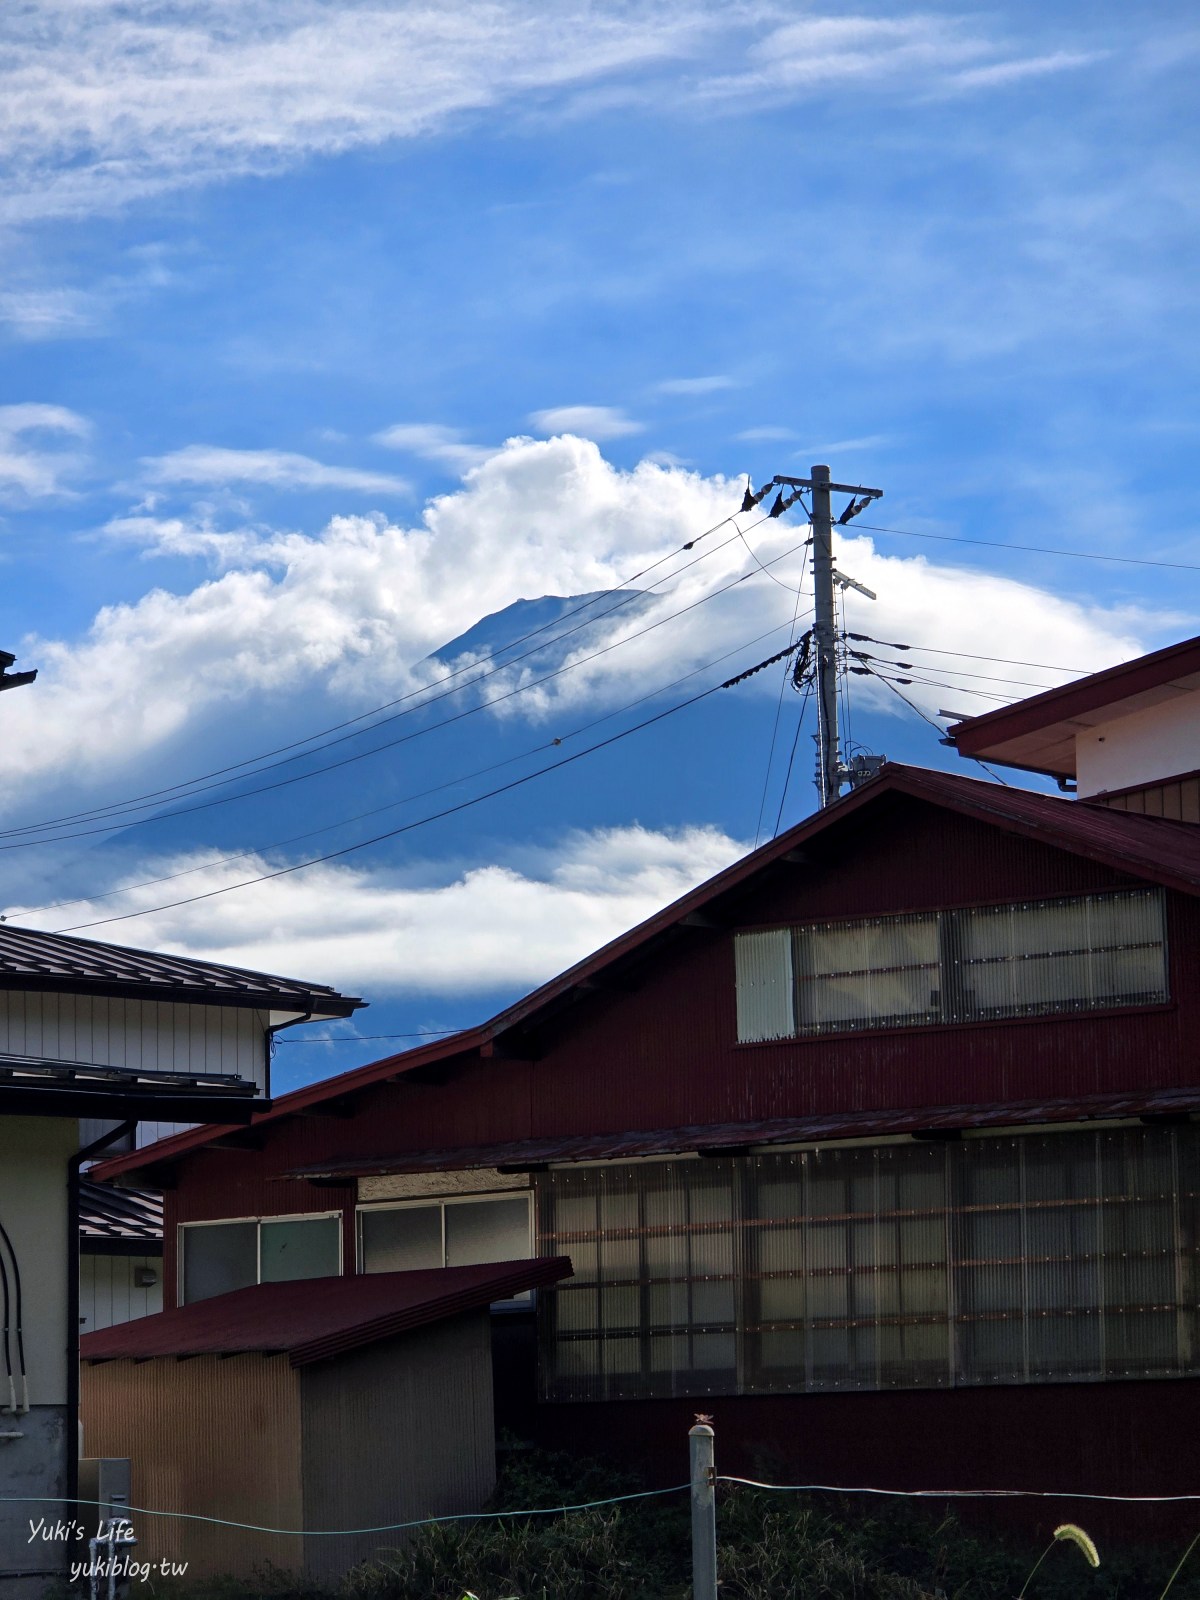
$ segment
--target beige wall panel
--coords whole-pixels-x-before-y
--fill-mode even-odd
[[[66,1402],[67,1296],[68,1252],[67,1229],[67,1162],[77,1148],[78,1122],[68,1118],[1,1117],[0,1122],[0,1219],[10,1236],[19,1263],[24,1301],[23,1329],[31,1405],[61,1405]]]
[[[358,1200],[364,1202],[446,1196],[527,1189],[531,1186],[528,1174],[505,1174],[493,1169],[473,1169],[475,1170],[365,1177],[358,1181]]]
[[[227,1358],[162,1359],[83,1364],[82,1407],[85,1454],[131,1458],[133,1504],[153,1509],[177,1510],[277,1528],[300,1528],[302,1511],[299,1435],[299,1378],[285,1357],[250,1354]],[[135,1516],[139,1560],[187,1561],[189,1579],[228,1571],[244,1575],[268,1561],[282,1568],[298,1568],[302,1558],[300,1537],[281,1537],[181,1520]]]

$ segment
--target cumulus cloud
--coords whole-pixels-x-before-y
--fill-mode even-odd
[[[619,408],[595,405],[569,405],[536,411],[529,419],[541,434],[573,433],[601,442],[644,431],[644,425],[630,418]]]
[[[474,470],[464,485],[432,500],[410,526],[372,516],[337,516],[316,535],[138,513],[115,521],[113,534],[155,551],[206,558],[216,570],[190,590],[153,589],[137,601],[105,606],[78,640],[25,639],[20,658],[40,668],[38,685],[5,708],[6,780],[10,801],[71,771],[75,782],[96,784],[136,769],[162,749],[221,718],[228,748],[229,707],[313,706],[309,723],[359,711],[432,681],[444,669],[424,659],[480,620],[523,597],[583,595],[631,586],[646,593],[637,606],[622,606],[557,648],[566,671],[550,683],[531,683],[547,666],[529,660],[502,671],[482,689],[500,712],[542,721],[621,704],[733,651],[742,665],[778,646],[798,604],[802,626],[812,610],[804,528],[786,520],[741,518],[753,557],[729,520],[741,499],[742,483],[647,461],[620,471],[590,441],[562,435],[549,440],[514,439]],[[874,605],[852,592],[845,597],[848,624],[881,639],[1090,670],[1139,653],[1154,619],[1070,600],[1029,583],[933,561],[923,554],[888,555],[865,533],[836,538],[838,564],[880,596]],[[859,693],[907,716],[890,692],[866,678]],[[934,686],[909,690],[935,712],[945,693]],[[1052,684],[1065,676],[1031,671],[1013,675]],[[765,673],[739,693],[770,691]],[[965,687],[1005,693],[1005,687],[963,679]]]
[[[515,863],[472,866],[416,885],[409,876],[361,867],[323,865],[190,904],[98,928],[90,935],[325,982],[358,994],[451,995],[532,987],[575,962],[728,865],[748,848],[718,830],[696,826],[665,832],[635,827],[571,833],[553,850],[528,851]],[[27,917],[14,907],[7,915],[22,925],[55,930],[224,888],[272,868],[256,856],[220,867],[203,867],[197,857],[174,857],[147,864],[163,873],[200,869],[177,881]]]
[[[81,468],[83,458],[77,448],[47,448],[46,435],[60,442],[64,437],[78,442],[87,438],[91,427],[85,418],[60,405],[27,402],[0,407],[0,495],[21,500],[59,496],[70,492],[65,480]]]
[[[146,478],[153,483],[201,486],[218,486],[239,483],[258,483],[281,489],[342,489],[372,493],[408,493],[409,484],[392,475],[326,464],[305,455],[277,450],[244,450],[194,444],[159,457],[143,459]]]

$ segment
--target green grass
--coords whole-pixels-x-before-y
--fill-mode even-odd
[[[462,1600],[467,1593],[479,1600],[690,1600],[690,1532],[687,1493],[559,1516],[456,1523],[421,1529],[402,1549],[382,1550],[335,1585],[314,1585],[272,1568],[246,1578],[138,1584],[137,1600]],[[1019,1593],[1046,1541],[1016,1541],[974,1531],[903,1502],[858,1503],[724,1486],[718,1498],[718,1551],[721,1600],[1010,1600]],[[1101,1567],[1093,1571],[1068,1542],[1051,1550],[1028,1587],[1027,1600],[1157,1600],[1188,1543],[1188,1537],[1143,1550],[1100,1547]],[[644,1487],[634,1476],[587,1460],[531,1450],[511,1452],[491,1506],[493,1510],[533,1509],[604,1498]],[[1200,1551],[1171,1587],[1170,1600],[1200,1600]]]

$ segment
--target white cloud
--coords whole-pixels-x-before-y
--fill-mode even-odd
[[[594,405],[570,405],[540,410],[530,415],[530,420],[541,434],[576,434],[601,442],[638,433],[644,431],[644,425],[630,418],[619,408]]]
[[[276,450],[244,450],[194,444],[162,456],[143,460],[146,477],[154,483],[213,486],[237,483],[257,483],[281,489],[323,489],[336,488],[369,493],[407,494],[409,486],[404,480],[388,474],[325,464],[305,455]]]
[[[947,87],[965,90],[1004,86],[1031,78],[1037,78],[1090,65],[1104,58],[1107,52],[1080,52],[1058,51],[1049,54],[1002,61],[952,74]]]
[[[873,434],[838,440],[821,444],[801,446],[794,452],[794,456],[803,457],[807,460],[816,461],[823,457],[880,449],[887,447],[893,443],[891,436],[884,434]]]
[[[8,177],[2,211],[10,220],[76,213],[150,195],[165,187],[271,170],[318,154],[432,134],[460,115],[563,92],[578,84],[689,55],[718,22],[718,10],[660,2],[637,8],[595,6],[576,0],[549,9],[533,0],[443,0],[436,6],[399,6],[376,0],[238,0],[139,0],[131,5],[114,0],[43,0],[35,7],[7,8],[0,97],[5,107]]]
[[[665,379],[654,385],[655,391],[664,395],[685,396],[703,396],[740,386],[737,380],[727,375],[715,375]]]
[[[693,826],[666,833],[637,826],[571,834],[553,851],[528,852],[515,864],[484,864],[431,883],[364,866],[320,866],[196,903],[96,929],[88,935],[321,981],[364,996],[404,993],[449,995],[532,987],[575,962],[722,869],[748,848],[715,829]],[[230,866],[202,868],[185,879],[25,918],[15,908],[7,914],[18,924],[54,930],[218,889],[270,870],[271,864],[253,856]],[[200,863],[194,855],[141,863],[148,876],[183,871]]]
[[[764,96],[792,98],[827,93],[851,83],[895,83],[911,94],[946,84],[962,91],[1073,69],[1101,58],[1098,53],[1054,52],[1034,58],[993,60],[1002,45],[973,29],[966,18],[926,13],[912,13],[886,19],[861,15],[809,16],[774,28],[749,48],[746,68],[708,78],[699,85],[699,94],[713,102],[735,103]]]
[[[18,338],[30,342],[62,337],[88,335],[97,329],[99,304],[96,295],[82,291],[60,287],[44,286],[21,289],[11,288],[0,292],[0,321]]]
[[[636,611],[625,609],[559,646],[573,669],[496,707],[504,714],[530,716],[559,736],[603,706],[620,704],[730,651],[742,650],[717,677],[778,647],[778,633],[752,647],[747,642],[792,620],[795,583],[810,589],[803,526],[743,518],[756,555],[771,567],[784,588],[759,571],[727,520],[741,501],[742,482],[649,463],[619,471],[588,441],[562,436],[543,441],[514,439],[472,472],[465,485],[430,501],[420,519],[407,527],[378,516],[336,516],[317,536],[138,512],[113,523],[112,534],[156,551],[207,556],[217,573],[188,591],[154,589],[135,602],[103,607],[80,639],[21,641],[21,661],[40,668],[38,684],[5,706],[5,762],[10,814],[22,796],[69,778],[74,786],[123,785],[157,758],[177,778],[181,743],[217,739],[223,754],[237,758],[235,710],[304,707],[308,727],[393,699],[438,674],[415,663],[520,596],[585,594],[621,586],[642,568],[655,568],[636,588],[666,579]],[[1077,602],[1028,583],[931,561],[923,554],[884,555],[867,535],[837,540],[839,564],[881,596],[874,606],[852,593],[845,599],[850,626],[880,638],[1090,670],[1135,655],[1163,619]],[[547,667],[525,661],[490,680],[489,695],[527,684]],[[858,694],[907,716],[889,691],[858,679]],[[947,701],[936,686],[910,691],[931,711]],[[765,673],[738,693],[774,692]],[[621,645],[587,661],[601,644]],[[1054,682],[1053,674],[1013,673]]]
[[[21,500],[68,495],[70,491],[64,480],[80,469],[83,463],[80,451],[68,448],[47,449],[42,441],[45,435],[82,441],[90,434],[90,425],[85,418],[61,405],[27,402],[0,407],[0,494]]]
[[[754,442],[766,442],[794,440],[797,436],[793,430],[786,427],[775,425],[764,425],[749,428],[741,431],[735,436],[739,441]]]
[[[486,448],[466,442],[459,431],[439,424],[423,423],[394,424],[372,436],[375,442],[388,448],[406,452],[448,467],[463,475],[495,452]]]

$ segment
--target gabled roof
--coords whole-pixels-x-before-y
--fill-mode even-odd
[[[889,763],[875,779],[761,847],[481,1025],[443,1040],[371,1063],[285,1095],[253,1119],[255,1124],[270,1122],[422,1068],[462,1056],[502,1054],[504,1036],[550,1016],[577,992],[587,990],[601,973],[629,957],[641,954],[688,922],[702,926],[724,896],[741,891],[753,877],[785,859],[796,861],[811,851],[815,858],[824,839],[852,819],[896,796],[906,796],[1105,865],[1134,878],[1158,883],[1190,895],[1200,895],[1200,827],[1129,813],[942,772]],[[219,1135],[220,1129],[194,1129],[102,1163],[94,1171],[104,1180],[174,1160]]]
[[[468,1266],[259,1284],[93,1332],[80,1338],[80,1357],[87,1361],[252,1353],[286,1353],[293,1368],[324,1360],[557,1281],[571,1274],[571,1262],[564,1256]]]
[[[128,998],[255,1007],[312,1014],[316,1017],[345,1017],[364,1004],[361,999],[342,996],[331,987],[191,958],[107,944],[0,923],[0,989],[36,990],[95,994]]]
[[[1007,706],[954,724],[948,730],[948,737],[964,757],[980,758],[1054,776],[1073,777],[1076,773],[1075,737],[1078,732],[1169,700],[1183,693],[1200,691],[1200,637],[1194,637]]]

